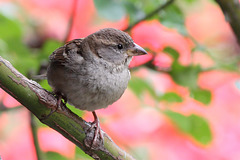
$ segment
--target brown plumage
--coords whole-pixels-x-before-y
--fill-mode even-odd
[[[104,108],[118,100],[122,95],[127,87],[130,76],[128,66],[133,56],[148,54],[145,50],[133,42],[131,38],[128,34],[116,29],[111,28],[107,28],[94,33],[85,38],[72,40],[63,46],[55,50],[50,57],[50,66],[48,67],[47,76],[48,82],[52,87],[54,92],[61,95],[67,99],[67,102],[82,110],[92,111],[95,119],[94,123],[97,128],[95,132],[100,132],[99,127],[98,120],[94,111],[101,108]]]

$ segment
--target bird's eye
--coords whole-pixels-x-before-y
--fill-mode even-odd
[[[123,45],[121,44],[119,44],[117,45],[118,49],[123,49]]]

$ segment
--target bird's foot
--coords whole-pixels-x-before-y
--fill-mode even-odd
[[[86,146],[89,147],[90,151],[91,149],[95,149],[97,148],[103,144],[103,135],[99,122],[99,120],[94,110],[93,112],[94,120],[91,124],[91,126],[88,130],[87,128],[86,137],[85,141],[84,141]]]
[[[64,107],[62,106],[66,106],[67,100],[66,99],[62,94],[56,93],[55,95],[57,99],[57,103],[56,107],[51,109],[50,113],[42,118],[40,119],[43,120],[44,120],[51,116],[53,113],[60,109],[63,110]],[[64,101],[65,102],[62,102],[62,98]],[[65,105],[60,104],[62,103]]]

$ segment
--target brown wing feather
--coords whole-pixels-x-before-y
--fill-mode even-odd
[[[75,50],[76,52],[80,52],[80,47],[83,40],[83,38],[81,39],[75,39],[66,43],[65,45],[57,49],[51,54],[49,58],[51,62],[64,63],[67,61],[69,56],[68,55],[73,52],[71,52],[69,51]]]

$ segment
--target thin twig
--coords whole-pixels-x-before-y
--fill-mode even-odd
[[[224,14],[226,19],[229,23],[230,24],[233,31],[234,32],[239,45],[240,45],[240,4],[238,0],[216,0],[217,4],[218,3],[222,10]]]
[[[125,32],[129,31],[135,26],[141,22],[145,20],[150,18],[159,12],[167,7],[174,2],[174,0],[170,0],[168,1],[162,5],[161,5],[157,8],[151,12],[145,15],[145,16],[138,20],[134,23],[133,24],[128,26],[128,28],[124,29]]]
[[[3,105],[1,101],[0,104],[0,112],[11,111],[12,111],[22,108],[22,106],[17,106],[12,108],[8,108]]]
[[[33,136],[33,140],[36,154],[37,156],[37,160],[41,160],[42,158],[41,159],[42,155],[42,152],[40,148],[38,140],[37,131],[36,123],[34,119],[34,115],[30,112],[29,112],[31,123],[30,122],[31,126],[31,131]]]
[[[70,37],[72,29],[74,17],[76,13],[77,4],[77,0],[73,0],[72,8],[72,12],[70,16],[69,23],[68,21],[68,26],[66,32],[65,38],[64,38],[63,42],[66,43]]]

